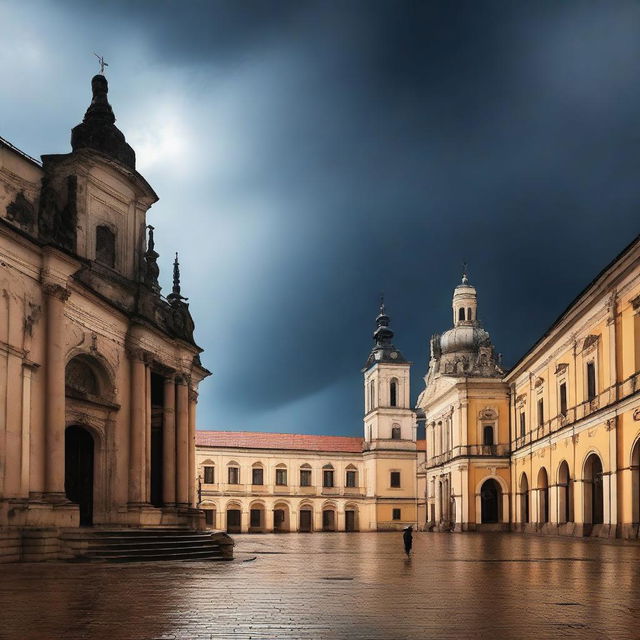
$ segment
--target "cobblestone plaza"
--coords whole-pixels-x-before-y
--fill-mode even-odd
[[[328,534],[316,535],[237,535],[236,559],[232,562],[203,563],[89,564],[12,564],[0,568],[1,640],[103,639],[116,640],[162,639],[203,640],[217,638],[364,638],[368,639],[483,638],[634,638],[640,617],[640,548],[627,543],[501,534],[416,534],[412,560],[405,559],[400,534]]]

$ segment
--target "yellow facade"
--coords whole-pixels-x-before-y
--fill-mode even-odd
[[[599,274],[536,344],[506,375],[486,377],[487,370],[474,369],[482,355],[482,344],[489,345],[488,338],[473,329],[476,305],[475,290],[463,280],[454,293],[454,328],[432,340],[432,355],[425,389],[419,399],[419,417],[426,422],[427,443],[418,465],[419,520],[425,528],[435,530],[495,528],[579,535],[637,537],[640,508],[640,237]],[[471,313],[471,319],[461,317],[460,306]],[[486,425],[492,425],[493,433],[485,436]]]

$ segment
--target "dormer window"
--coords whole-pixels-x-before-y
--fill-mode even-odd
[[[115,268],[115,234],[107,225],[100,225],[96,227],[95,261],[111,268]]]

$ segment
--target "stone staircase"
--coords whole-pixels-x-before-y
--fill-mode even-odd
[[[233,559],[233,541],[226,533],[175,528],[117,529],[95,528],[67,529],[60,533],[61,559],[89,562],[141,562],[164,561],[209,561]]]

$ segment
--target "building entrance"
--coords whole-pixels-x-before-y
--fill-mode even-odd
[[[69,426],[65,432],[65,491],[67,499],[79,505],[80,511],[80,526],[89,526],[93,525],[93,490],[94,468],[94,442],[90,433],[82,427],[76,426]]]
[[[300,520],[299,531],[302,532],[312,532],[312,511],[308,510],[301,510],[299,513]]]
[[[481,502],[481,523],[499,523],[499,510],[501,495],[501,490],[499,484],[493,479],[488,479],[483,484],[480,492]]]

